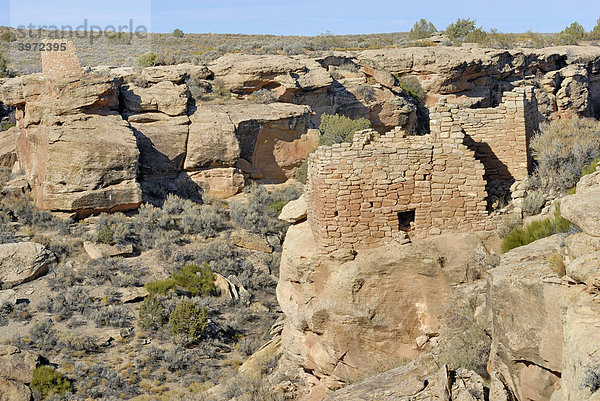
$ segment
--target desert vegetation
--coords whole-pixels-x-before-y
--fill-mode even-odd
[[[142,394],[157,396],[170,392],[192,397],[194,389],[210,387],[235,375],[237,366],[269,339],[268,330],[278,317],[275,293],[281,244],[287,226],[276,218],[282,206],[300,195],[299,188],[293,186],[269,191],[261,186],[254,186],[238,200],[229,204],[219,201],[201,204],[169,195],[161,206],[143,205],[137,213],[128,216],[121,214],[103,215],[80,221],[64,220],[38,210],[23,196],[3,196],[0,200],[1,241],[5,243],[30,239],[47,245],[59,259],[47,275],[35,281],[35,294],[29,303],[15,305],[5,302],[0,305],[0,324],[3,328],[0,340],[27,350],[33,350],[58,362],[57,369],[43,366],[37,369],[32,387],[44,397],[79,399],[105,397],[132,398]],[[273,247],[273,253],[263,253],[233,246],[228,239],[230,231],[245,229],[260,234]],[[134,245],[134,256],[92,259],[84,252],[83,241],[104,246]],[[237,299],[215,286],[217,273],[237,289]],[[9,179],[10,175],[3,175],[2,183]],[[23,330],[13,330],[23,324]]]

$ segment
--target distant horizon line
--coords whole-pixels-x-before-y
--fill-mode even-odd
[[[381,32],[359,33],[336,33],[329,31],[322,32],[317,34],[284,34],[262,33],[223,32],[188,32],[181,30],[186,35],[229,35],[252,36],[264,36],[287,37],[308,37],[331,36],[362,36],[371,35],[394,34],[407,34],[411,31],[397,31]],[[503,32],[498,30],[497,33],[506,34],[518,34],[535,33],[544,35],[545,34],[557,34],[561,32],[542,32],[529,29],[529,30],[521,32]],[[14,30],[39,31],[39,28],[31,29],[25,28],[21,25],[15,26],[0,25],[0,29],[10,28]],[[144,32],[147,34],[165,34],[169,35],[179,28],[176,28],[172,31],[154,31]],[[119,32],[115,31],[103,31],[101,32],[112,33],[135,34],[135,32],[123,31]],[[99,31],[85,30],[74,30],[69,31],[72,32],[90,33]],[[56,32],[56,29],[42,29],[43,32]],[[59,32],[69,32],[68,30],[58,29]],[[491,28],[483,31],[489,32],[495,28]],[[438,30],[437,33],[444,33],[444,30]],[[66,24],[60,27],[71,26]]]

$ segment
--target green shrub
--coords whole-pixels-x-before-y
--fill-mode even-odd
[[[361,118],[354,120],[345,116],[323,114],[321,117],[321,122],[319,128],[321,132],[320,145],[331,145],[337,143],[352,142],[353,133],[366,129],[371,128],[371,122],[365,118]]]
[[[590,165],[596,158],[600,158],[600,122],[590,119],[576,117],[569,119],[555,120],[548,124],[542,125],[539,133],[533,138],[531,145],[537,164],[537,168],[531,183],[534,189],[539,189],[544,193],[550,193],[554,192],[563,193],[568,189],[574,187],[581,177],[584,167]]]
[[[572,227],[572,223],[561,216],[559,203],[557,204],[554,216],[541,220],[533,222],[525,228],[519,227],[510,232],[504,239],[501,246],[503,252],[505,253],[512,249],[526,245],[540,239],[553,235],[557,233],[566,232]]]
[[[417,23],[416,21],[408,36],[409,40],[413,40],[424,39],[431,37],[437,30],[435,26],[430,22],[422,18]]]
[[[479,27],[468,33],[464,38],[465,42],[472,43],[477,43],[481,45],[488,46],[490,45],[490,35],[481,28],[483,27]]]
[[[174,278],[168,278],[168,279],[152,281],[153,282],[147,282],[144,286],[148,293],[152,295],[165,295],[171,290],[175,288],[176,284]]]
[[[586,165],[582,167],[581,172],[581,177],[592,174],[596,171],[599,161],[600,163],[600,158],[596,157],[593,161]]]
[[[9,31],[4,31],[0,37],[0,41],[1,40],[4,42],[13,42],[17,40],[16,36],[11,32]]]
[[[194,296],[204,296],[204,297],[217,294],[214,282],[215,281],[215,277],[207,263],[205,263],[202,267],[195,265],[186,265],[178,272],[173,275],[173,280],[175,284],[184,288]]]
[[[554,272],[561,277],[565,276],[566,274],[566,268],[563,257],[555,251],[553,254],[548,257],[548,262],[551,269]]]
[[[169,321],[170,331],[173,337],[186,339],[191,342],[196,342],[200,340],[208,325],[208,316],[206,308],[200,308],[197,304],[190,300],[185,300],[177,304],[175,308],[169,317]]]
[[[282,210],[288,202],[284,200],[277,200],[279,201],[275,201],[269,205],[269,208],[273,211],[279,215],[280,214]]]
[[[101,243],[109,245],[112,245],[114,240],[114,233],[112,229],[107,225],[103,225],[99,232],[97,236],[96,243]]]
[[[146,329],[158,330],[168,322],[168,315],[160,299],[156,296],[150,295],[144,300],[140,306],[138,317],[138,322],[140,326]]]
[[[173,32],[173,36],[177,38],[183,38],[185,34],[184,33],[181,29],[175,29]]]
[[[593,29],[588,35],[588,38],[592,40],[600,40],[600,18],[598,18],[597,23],[597,24]]]
[[[145,68],[146,67],[150,67],[156,65],[157,60],[157,56],[154,52],[150,52],[139,57],[137,61],[138,61],[138,65]]]
[[[296,171],[295,177],[297,181],[303,184],[306,184],[308,176],[307,177],[308,171],[308,155],[307,158]]]
[[[577,22],[573,22],[570,26],[566,27],[558,36],[558,40],[560,44],[567,45],[576,45],[579,41],[583,39],[585,35],[585,30],[582,25]]]
[[[404,77],[398,78],[398,84],[403,91],[409,96],[413,98],[419,102],[422,101],[425,96],[425,92],[421,86],[419,80],[414,76],[406,76]]]
[[[73,390],[72,383],[59,372],[52,368],[47,366],[41,366],[33,369],[33,379],[30,385],[32,389],[38,391],[42,396],[44,398],[50,395],[62,395]]]
[[[476,20],[464,19],[459,18],[457,21],[451,24],[446,28],[445,33],[448,37],[453,40],[458,38],[459,39],[464,38],[470,33],[475,30]]]
[[[8,75],[8,71],[7,62],[1,52],[0,55],[0,78],[6,77]]]

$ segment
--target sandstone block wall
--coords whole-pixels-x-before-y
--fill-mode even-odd
[[[464,132],[467,136],[466,145],[475,152],[475,157],[485,165],[485,178],[488,182],[487,190],[490,194],[506,192],[515,181],[522,181],[528,176],[530,155],[528,150],[529,140],[537,126],[535,122],[533,88],[518,88],[513,91],[505,92],[499,107],[475,109],[461,108],[457,105],[447,103],[443,97],[430,112],[430,122],[431,134],[435,137],[444,138],[455,132]]]
[[[456,232],[479,231],[486,229],[486,195],[483,165],[475,159],[474,153],[463,144],[465,137],[460,131],[453,132],[446,138],[435,138],[431,136],[408,136],[399,128],[382,136],[371,130],[356,133],[352,144],[338,144],[328,147],[322,147],[310,156],[307,182],[308,218],[315,238],[325,252],[341,248],[359,249],[380,245],[390,241],[399,231],[407,231],[412,238],[421,238],[443,232]]]
[[[82,75],[82,68],[73,43],[65,40],[45,40],[44,43],[47,46],[55,44],[61,45],[66,43],[66,50],[48,51],[41,51],[43,73],[45,78],[57,78],[78,76]]]

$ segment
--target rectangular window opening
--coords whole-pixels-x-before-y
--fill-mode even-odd
[[[408,211],[398,212],[398,216],[399,230],[402,231],[408,232],[412,230],[415,219],[415,210],[410,210]]]

